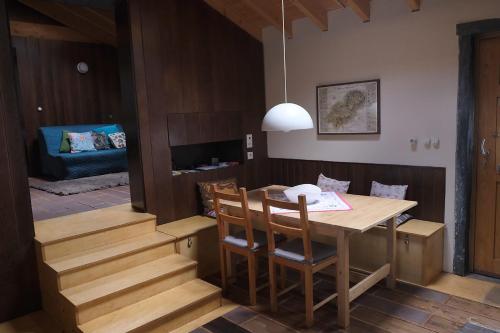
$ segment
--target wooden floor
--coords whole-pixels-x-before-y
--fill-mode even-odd
[[[436,282],[431,285],[432,289],[399,284],[397,290],[391,291],[379,286],[375,287],[354,303],[352,310],[352,326],[348,332],[365,333],[441,332],[488,333],[500,328],[500,308],[478,302],[464,297],[476,299],[483,297],[487,286],[492,287],[486,295],[493,293],[500,285],[487,281],[461,277],[450,274],[443,274]],[[179,329],[175,333],[193,332],[197,333],[246,332],[272,333],[303,332],[343,332],[335,326],[336,311],[334,306],[326,306],[318,312],[316,325],[309,330],[302,326],[303,316],[302,296],[297,292],[280,300],[280,312],[272,315],[267,309],[267,290],[260,294],[259,301],[262,305],[252,308],[244,306],[237,307],[232,303],[226,301],[224,306],[216,312],[205,316]],[[49,333],[60,332],[42,311],[28,315],[0,325],[0,333]],[[236,302],[247,305],[245,280],[241,278],[228,296]],[[316,292],[320,296],[333,288],[327,277],[316,279]],[[437,289],[460,293],[462,297],[448,294]],[[209,278],[217,284],[217,276]],[[491,329],[479,329],[482,325]]]
[[[130,190],[128,185],[106,189],[83,193],[66,196],[60,196],[36,189],[30,188],[31,201],[34,221],[37,221],[72,214],[128,203],[130,202]]]
[[[389,290],[382,286],[375,286],[353,303],[351,309],[351,327],[349,332],[384,333],[392,332],[396,333],[419,332],[427,333],[434,332],[480,332],[484,333],[500,331],[500,308],[430,289],[399,283],[396,290]],[[270,313],[267,307],[268,301],[267,290],[263,290],[259,295],[259,306],[250,308],[243,306],[197,329],[195,333],[248,332],[344,332],[336,326],[336,309],[334,305],[324,307],[317,311],[315,326],[310,329],[305,328],[303,296],[298,291],[280,299],[280,311],[276,314]],[[315,294],[316,302],[333,291],[335,287],[329,276],[315,276]],[[236,303],[247,304],[245,278],[241,277],[227,296]],[[458,277],[456,281],[460,289],[460,282],[474,290],[474,286],[480,286],[482,281]],[[443,274],[444,280],[450,280],[451,274]],[[217,276],[212,276],[210,282],[217,283]]]

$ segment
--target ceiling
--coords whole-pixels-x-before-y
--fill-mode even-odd
[[[272,25],[282,32],[281,5],[281,0],[204,0],[205,2],[258,40],[262,40],[262,29]],[[351,10],[359,17],[361,22],[369,22],[371,17],[370,14],[370,0],[285,0],[285,29],[286,33],[289,38],[293,38],[292,23],[295,20],[308,17],[322,32],[328,30],[328,12],[336,10]],[[409,10],[414,11],[420,10],[421,0],[390,0],[393,1],[403,1],[407,2]]]
[[[59,0],[55,1],[39,0],[17,0],[21,3],[65,26],[95,41],[116,46],[116,27],[112,8],[115,0]],[[282,31],[281,9],[281,0],[202,0],[207,4],[229,19],[258,40],[262,40],[262,30],[270,25]],[[348,10],[353,11],[359,18],[361,22],[369,22],[371,17],[370,8],[370,0],[284,0],[285,6],[285,32],[289,38],[293,38],[292,22],[297,19],[308,18],[322,31],[328,30],[328,12]],[[390,0],[394,1],[405,1],[408,5],[408,10],[415,11],[420,10],[421,0]],[[91,8],[98,4],[100,8]]]

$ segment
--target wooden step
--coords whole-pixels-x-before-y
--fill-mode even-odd
[[[105,333],[114,332],[112,333],[130,332],[141,329],[151,332],[168,332],[215,309],[221,305],[220,289],[199,279],[196,279],[169,290],[100,317],[79,326],[79,328],[82,332]]]
[[[148,234],[142,235],[109,245],[103,246],[78,254],[47,261],[45,263],[58,274],[59,282],[59,290],[63,290],[84,283],[148,262],[167,256],[175,252],[175,238],[159,232],[153,232]]]
[[[169,256],[144,264],[67,289],[61,292],[71,303],[76,309],[77,323],[82,324],[98,317],[172,288],[196,278],[196,262],[178,254],[174,254]]]
[[[71,215],[35,222],[35,240],[42,245],[46,245],[62,241],[108,230],[148,220],[157,219],[154,215],[134,211],[130,204],[125,204]]]
[[[87,235],[55,242],[41,246],[41,253],[44,261],[50,261],[62,257],[66,257],[107,245],[111,243],[117,242],[150,233],[154,232],[156,225],[156,221],[155,218],[143,221],[137,221],[124,225],[118,225],[113,228],[104,230],[99,230]]]

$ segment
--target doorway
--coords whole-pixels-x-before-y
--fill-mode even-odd
[[[500,34],[479,37],[476,42],[476,90],[477,120],[475,162],[476,167],[475,177],[474,220],[474,238],[473,270],[478,273],[496,277],[500,277]]]

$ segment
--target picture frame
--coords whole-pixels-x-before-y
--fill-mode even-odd
[[[380,79],[368,80],[320,85],[316,87],[317,117],[317,135],[353,135],[380,134],[381,130],[380,121]]]

